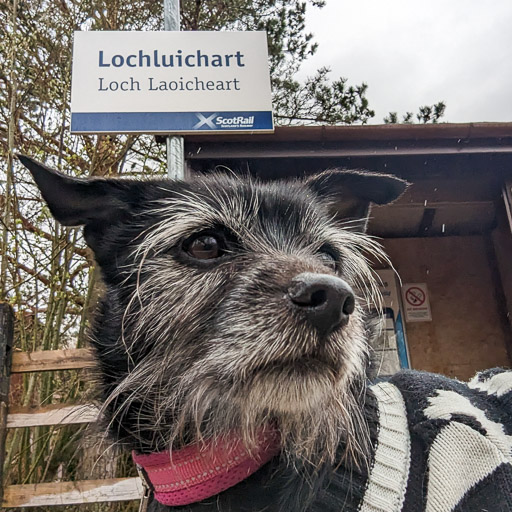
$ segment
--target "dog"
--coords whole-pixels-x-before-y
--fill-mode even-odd
[[[498,369],[480,373],[468,385],[436,375],[410,371],[400,372],[389,381],[369,386],[370,345],[378,329],[373,311],[381,307],[377,283],[368,258],[387,260],[379,245],[365,233],[371,205],[391,203],[403,193],[408,184],[395,176],[356,170],[328,170],[301,180],[268,182],[221,173],[202,174],[189,181],[71,178],[20,154],[20,161],[28,168],[55,218],[65,226],[84,226],[84,236],[97,261],[106,288],[91,329],[91,343],[97,355],[105,425],[113,441],[131,451],[149,495],[140,505],[152,511],[380,511],[384,512],[512,510],[512,379],[509,373]]]

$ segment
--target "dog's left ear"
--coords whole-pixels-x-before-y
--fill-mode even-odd
[[[346,228],[365,232],[366,230],[371,204],[385,205],[392,202],[400,197],[410,183],[392,175],[356,170],[329,170],[307,178],[305,184],[319,196],[328,200],[330,209],[339,220],[346,223]]]

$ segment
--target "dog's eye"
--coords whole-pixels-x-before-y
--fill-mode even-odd
[[[198,260],[208,260],[217,258],[222,255],[221,243],[216,237],[210,234],[207,234],[201,235],[189,241],[186,248],[189,255]]]
[[[336,258],[330,251],[326,250],[321,250],[318,254],[319,257],[322,262],[325,266],[329,267],[333,270],[336,270],[337,265],[337,261]]]

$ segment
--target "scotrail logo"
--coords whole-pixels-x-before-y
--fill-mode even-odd
[[[229,117],[217,116],[215,119],[215,123],[218,127],[222,129],[231,128],[252,128],[254,125],[254,116],[233,116]]]
[[[195,113],[198,120],[193,127],[194,130],[209,130],[207,129],[216,130],[240,128],[245,128],[249,129],[254,127],[255,121],[255,116],[232,115],[227,116],[217,113],[209,114]]]

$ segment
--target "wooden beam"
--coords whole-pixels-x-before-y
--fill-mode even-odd
[[[139,500],[142,496],[143,491],[141,482],[138,477],[127,478],[96,480],[90,480],[71,482],[61,482],[6,486],[2,506],[6,508],[22,507],[21,508],[79,504]]]
[[[500,260],[498,257],[497,250],[503,250],[503,248],[497,248],[495,244],[496,237],[489,235],[484,238],[486,253],[489,263],[488,267],[491,275],[491,285],[493,288],[493,294],[497,304],[499,322],[502,328],[503,336],[510,365],[512,362],[512,334],[507,297],[505,289],[507,274],[506,276],[504,267],[500,267]],[[506,261],[510,261],[510,255],[508,253]]]
[[[421,144],[415,140],[402,142],[396,141],[390,144],[378,144],[372,141],[366,141],[361,144],[317,142],[304,141],[300,143],[294,142],[277,143],[273,142],[261,143],[263,142],[215,143],[210,141],[199,143],[189,143],[186,148],[186,158],[191,161],[196,160],[218,159],[226,162],[230,159],[296,158],[312,159],[323,158],[397,156],[477,155],[508,154],[512,153],[512,145],[510,140],[491,145],[486,141],[476,141],[470,145],[453,141],[444,142],[440,144],[435,141],[425,141]]]
[[[424,208],[423,215],[416,235],[420,237],[424,236],[428,236],[432,227],[436,213],[436,208]]]
[[[97,421],[99,414],[99,408],[92,404],[81,404],[75,405],[59,404],[40,407],[27,407],[15,406],[9,408],[9,413],[7,417],[7,428],[14,428],[40,426],[61,425],[89,423]]]
[[[81,348],[81,349],[54,350],[48,351],[26,352],[13,352],[11,373],[22,373],[40,371],[49,371],[73,369],[78,369],[94,367],[96,364],[92,349]]]
[[[2,498],[3,492],[3,470],[5,455],[5,450],[8,416],[8,405],[10,381],[11,363],[12,350],[14,331],[14,314],[12,308],[6,303],[0,303],[0,499]]]
[[[457,140],[476,139],[512,138],[512,122],[485,122],[483,123],[442,123],[420,124],[395,124],[344,126],[276,126],[274,133],[258,134],[258,141],[267,142],[271,141],[300,143],[306,141],[316,141],[320,142],[331,141],[341,142],[348,141],[366,141],[431,140],[453,139]],[[209,133],[193,134],[187,135],[186,142],[187,146],[191,144],[213,143],[219,145],[223,143],[251,142],[254,137],[251,133]],[[158,142],[163,143],[164,137]]]

